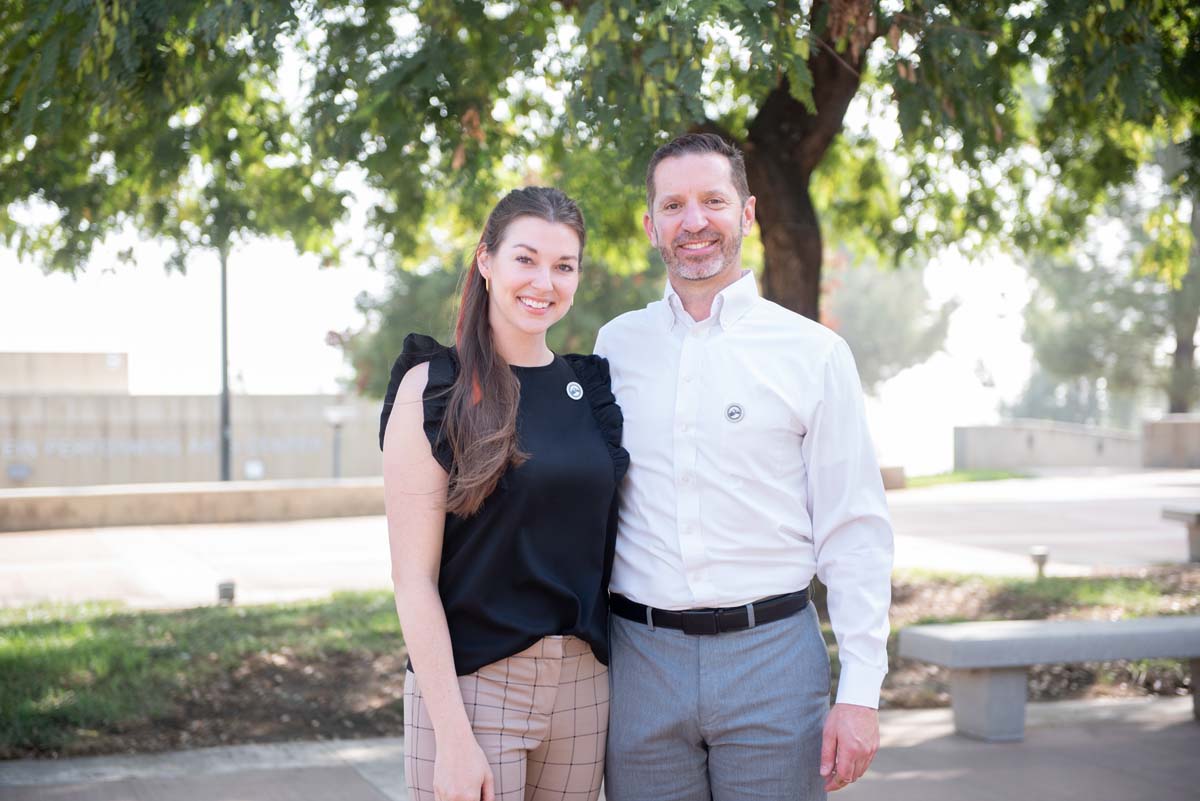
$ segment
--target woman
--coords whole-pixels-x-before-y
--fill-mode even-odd
[[[602,775],[608,711],[606,589],[612,558],[616,487],[628,465],[628,454],[620,447],[621,415],[611,393],[607,362],[598,356],[556,356],[546,345],[546,331],[569,310],[578,284],[585,233],[582,215],[573,201],[555,189],[532,187],[509,192],[489,216],[464,283],[454,348],[445,348],[426,336],[408,335],[392,373],[381,422],[385,491],[397,608],[411,658],[405,692],[406,773],[413,800],[597,798]]]

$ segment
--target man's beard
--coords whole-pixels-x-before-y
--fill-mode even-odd
[[[735,231],[733,238],[721,236],[713,233],[687,236],[658,249],[670,274],[685,280],[696,281],[709,279],[723,271],[728,265],[737,263],[742,243],[741,231]],[[716,237],[719,242],[719,251],[702,260],[692,259],[680,255],[679,246],[691,242],[702,241]]]

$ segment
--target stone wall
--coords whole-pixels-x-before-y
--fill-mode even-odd
[[[1025,468],[1094,467],[1135,468],[1141,466],[1141,446],[1137,434],[1096,427],[1040,420],[1014,420],[999,425],[960,427],[954,429],[955,447],[954,470],[1020,470]]]
[[[219,478],[219,399],[215,396],[0,395],[0,488],[209,481]],[[350,415],[340,430],[340,477],[375,476],[381,474],[377,435],[380,403],[358,399],[344,401],[335,396],[262,396],[234,395],[231,400],[233,479],[329,478],[333,476],[334,430],[324,415],[330,407],[345,407]]]
[[[1165,415],[1157,421],[1148,421],[1143,424],[1142,447],[1143,466],[1157,468],[1200,468],[1200,414],[1175,414]]]

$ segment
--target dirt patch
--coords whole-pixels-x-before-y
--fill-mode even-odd
[[[406,654],[332,653],[318,660],[300,660],[286,648],[276,653],[257,653],[232,670],[222,672],[212,683],[192,688],[168,715],[132,720],[104,731],[80,731],[80,738],[60,752],[29,752],[4,755],[12,758],[73,756],[120,753],[140,753],[234,744],[398,736],[403,734],[403,694]]]

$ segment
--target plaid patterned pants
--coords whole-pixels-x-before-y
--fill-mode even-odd
[[[522,652],[486,666],[471,675],[459,677],[460,690],[474,733],[492,768],[497,801],[596,801],[603,776],[608,717],[609,695],[607,668],[596,660],[588,644],[574,636],[547,636]],[[406,676],[404,701],[406,772],[411,801],[434,801],[433,778],[436,749],[434,732],[415,675],[410,671]]]

